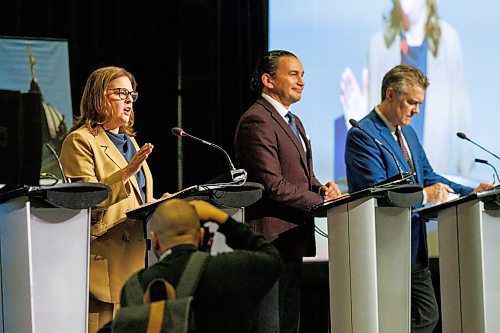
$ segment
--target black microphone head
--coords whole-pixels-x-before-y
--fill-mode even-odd
[[[460,138],[466,140],[468,140],[467,136],[463,133],[461,132],[457,132],[456,135]]]
[[[354,127],[358,128],[362,128],[361,127],[358,122],[359,121],[357,121],[353,119],[349,119],[349,123]]]
[[[177,136],[181,136],[181,137],[185,135],[185,133],[181,128],[177,127],[173,127],[171,131],[172,131],[173,134]]]
[[[478,163],[489,164],[488,161],[483,159],[475,158],[474,162]]]

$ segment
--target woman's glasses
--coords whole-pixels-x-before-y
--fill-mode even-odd
[[[112,88],[114,89],[109,89],[113,91],[113,94],[117,95],[121,100],[125,100],[130,96],[133,102],[134,102],[137,100],[138,96],[138,92],[134,91],[129,91],[125,88]]]

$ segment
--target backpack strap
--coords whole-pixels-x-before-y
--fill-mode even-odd
[[[150,307],[149,318],[146,333],[161,333],[162,331],[166,301],[158,301],[150,303]]]
[[[179,298],[193,295],[195,291],[200,278],[208,262],[210,255],[208,252],[201,251],[197,251],[192,254],[181,276],[178,284],[176,288],[177,297]]]
[[[154,290],[163,294],[165,294],[168,300],[174,300],[177,298],[176,291],[172,284],[169,283],[166,279],[162,278],[156,278],[149,283],[144,294],[143,299],[143,303],[146,304],[152,303],[151,295],[151,291]]]

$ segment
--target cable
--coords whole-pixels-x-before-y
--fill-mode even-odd
[[[315,226],[315,232],[320,235],[328,239],[328,234],[326,233],[322,230],[316,225]]]

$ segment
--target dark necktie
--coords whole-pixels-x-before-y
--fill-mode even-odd
[[[301,143],[301,137],[295,121],[295,117],[289,110],[286,115],[285,115],[289,122],[289,124],[295,134]]]
[[[408,150],[405,145],[404,142],[401,131],[399,126],[398,126],[395,133],[397,138],[398,143],[402,151],[405,158],[409,165],[412,170],[413,172],[414,170],[414,169],[412,161],[409,154]]]

